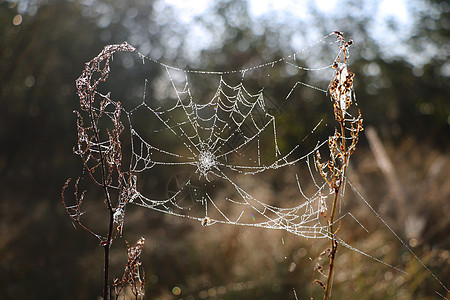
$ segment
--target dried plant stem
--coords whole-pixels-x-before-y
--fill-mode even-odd
[[[337,250],[338,245],[333,227],[336,210],[338,200],[341,186],[343,182],[343,177],[344,177],[348,160],[348,156],[344,153],[343,157],[343,161],[341,178],[338,180],[338,184],[334,188],[334,195],[331,212],[330,216],[328,220],[329,226],[329,233],[331,234],[330,257],[329,269],[328,274],[327,281],[325,287],[324,295],[323,300],[328,300],[331,290],[334,268],[335,258]],[[345,129],[343,120],[340,124],[342,137],[341,142],[341,146],[345,153],[346,151],[345,142]]]
[[[101,176],[102,180],[101,182],[102,188],[104,192],[105,198],[105,203],[107,207],[109,214],[109,225],[108,230],[107,237],[106,241],[102,243],[104,250],[104,273],[103,300],[110,300],[109,275],[110,249],[111,248],[113,232],[114,223],[114,212],[111,204],[111,200],[106,179],[105,159],[102,151],[100,146],[98,150],[99,152],[100,162]],[[94,113],[92,107],[92,102],[90,102],[90,107],[89,112],[95,137],[99,143],[100,142],[100,138],[96,122],[95,123]]]
[[[329,137],[328,145],[330,153],[329,161],[320,163],[321,156],[318,150],[316,163],[321,175],[329,185],[332,192],[334,193],[331,212],[328,218],[328,234],[330,239],[331,247],[326,251],[329,256],[329,267],[326,284],[320,283],[324,290],[323,300],[328,300],[330,297],[333,279],[335,261],[338,244],[336,234],[339,228],[335,230],[334,226],[337,205],[341,191],[341,187],[345,184],[345,175],[350,157],[354,151],[359,138],[359,134],[363,129],[363,121],[359,109],[356,117],[352,116],[348,111],[353,101],[353,93],[352,91],[354,74],[347,68],[348,51],[348,47],[354,43],[351,39],[346,43],[341,32],[335,32],[340,42],[340,55],[338,55],[333,65],[336,72],[335,76],[329,86],[329,91],[333,102],[335,119],[339,123],[339,128],[336,128],[334,134]],[[341,53],[343,56],[343,63],[341,60]],[[322,216],[326,217],[326,210]]]
[[[407,212],[404,208],[408,208],[406,201],[407,198],[402,187],[397,174],[396,173],[394,165],[389,157],[383,144],[376,131],[373,127],[368,127],[366,135],[368,142],[376,161],[378,166],[382,172],[385,178],[390,190],[394,197],[396,206],[397,206],[396,212],[399,226],[403,226],[405,224]]]
[[[82,228],[99,239],[104,251],[103,288],[103,300],[110,300],[111,296],[110,274],[110,250],[114,241],[121,232],[124,223],[125,207],[136,195],[136,178],[130,171],[121,171],[122,155],[120,135],[124,128],[120,115],[122,110],[120,102],[110,101],[109,94],[105,95],[97,92],[98,86],[108,78],[113,54],[117,52],[134,52],[135,48],[125,42],[119,45],[107,45],[100,53],[85,65],[85,69],[76,81],[81,111],[85,112],[90,122],[89,126],[84,125],[82,113],[75,110],[77,117],[78,142],[74,149],[74,153],[80,156],[83,162],[85,170],[93,181],[104,192],[104,203],[109,214],[108,227],[106,236],[98,234],[83,224],[80,217],[86,212],[81,208],[87,190],[79,191],[80,178],[76,179],[74,193],[75,205],[70,205],[65,199],[64,194],[70,183],[70,178],[65,182],[61,194],[63,204],[69,217]],[[108,127],[100,130],[99,125],[101,119],[111,123]]]
[[[331,289],[333,273],[334,268],[335,256],[337,249],[338,244],[333,233],[333,225],[335,212],[337,204],[337,201],[339,193],[339,189],[335,189],[334,193],[334,197],[332,209],[329,221],[329,230],[332,235],[331,240],[330,255],[330,259],[328,275],[324,293],[324,295],[323,299],[326,300],[330,297],[329,296]]]

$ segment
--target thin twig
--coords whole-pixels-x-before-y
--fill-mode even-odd
[[[106,176],[105,164],[103,152],[101,147],[99,147],[98,151],[100,159],[100,165],[102,181],[101,183],[105,196],[105,203],[109,212],[109,226],[108,230],[107,239],[102,245],[104,248],[104,275],[103,300],[109,300],[109,273],[110,249],[112,241],[114,213],[111,202]],[[91,122],[95,137],[98,143],[100,143],[100,138],[92,107],[92,101],[90,101],[90,105],[89,110]]]
[[[79,178],[75,184],[75,198],[76,204],[72,206],[67,205],[64,197],[64,193],[68,186],[70,180],[66,181],[62,191],[62,201],[68,214],[76,224],[99,239],[104,250],[104,270],[103,299],[110,300],[109,268],[110,264],[110,248],[123,225],[124,211],[125,204],[131,199],[135,182],[131,173],[128,173],[128,180],[126,180],[127,172],[121,172],[121,163],[122,157],[120,135],[123,129],[123,125],[120,120],[121,107],[119,102],[115,103],[110,100],[108,95],[102,95],[97,92],[99,84],[106,81],[109,75],[111,58],[114,53],[124,51],[132,52],[136,49],[125,42],[119,45],[107,45],[100,54],[87,63],[81,75],[76,81],[77,92],[80,99],[80,107],[82,111],[86,112],[90,121],[90,126],[85,126],[81,114],[76,111],[77,117],[78,142],[73,151],[82,158],[84,168],[94,183],[103,189],[104,196],[104,202],[109,214],[109,223],[106,237],[95,233],[81,222],[82,211],[81,206],[85,194],[85,190],[80,194],[78,190]],[[102,141],[99,126],[100,119],[105,116],[104,112],[107,106],[111,104],[115,106],[115,111],[112,115],[108,116],[114,124],[112,132],[106,130],[109,139],[106,144]],[[117,205],[113,205],[110,188],[118,193]],[[100,167],[101,178],[96,178],[95,173]],[[114,223],[117,223],[117,232],[114,232]],[[98,94],[102,99],[96,102]],[[117,216],[117,212],[121,212],[121,216]],[[111,182],[117,179],[116,184]]]
[[[336,74],[329,86],[329,91],[333,102],[335,119],[339,124],[339,130],[336,129],[334,135],[329,137],[328,143],[330,154],[330,159],[326,162],[320,163],[321,154],[317,151],[317,165],[321,175],[330,186],[334,194],[331,212],[328,221],[328,232],[331,245],[329,253],[329,268],[327,276],[327,281],[324,288],[324,295],[323,300],[328,300],[331,294],[335,261],[338,244],[336,236],[337,231],[333,227],[336,211],[337,203],[341,192],[341,188],[344,183],[345,175],[350,157],[354,151],[359,137],[359,132],[363,130],[361,114],[358,111],[358,116],[350,119],[346,118],[349,116],[348,109],[352,103],[353,97],[352,90],[354,74],[347,68],[348,48],[353,43],[352,40],[346,42],[341,32],[335,32],[340,42],[340,53],[333,64],[333,68],[336,69]],[[346,128],[345,122],[350,122],[350,128]],[[343,54],[343,62],[340,62],[340,55]],[[347,146],[347,139],[351,141]],[[350,136],[346,136],[349,132]]]
[[[337,244],[334,233],[333,232],[333,226],[335,211],[337,205],[337,201],[339,193],[339,189],[335,189],[334,199],[333,202],[332,211],[329,220],[329,231],[332,235],[331,237],[330,258],[329,268],[326,285],[325,284],[324,298],[322,299],[327,300],[328,298],[330,293],[334,267],[335,257],[337,250]]]

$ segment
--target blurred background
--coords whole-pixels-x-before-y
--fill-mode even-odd
[[[71,152],[76,140],[76,120],[73,110],[79,108],[75,82],[87,62],[101,51],[105,45],[127,41],[150,58],[166,61],[183,68],[206,69],[238,69],[255,59],[272,60],[298,50],[337,29],[356,42],[351,51],[350,69],[356,74],[355,90],[366,128],[352,160],[349,177],[370,204],[446,286],[450,286],[450,152],[450,5],[448,1],[430,0],[392,1],[296,1],[204,0],[200,1],[38,0],[0,2],[0,5],[0,247],[0,299],[98,299],[102,293],[103,252],[97,240],[82,230],[74,228],[61,203],[61,188],[68,177],[79,177],[83,169],[79,158]],[[111,277],[120,276],[126,261],[126,240],[133,244],[141,235],[147,239],[142,258],[146,276],[146,299],[297,299],[320,298],[320,289],[311,282],[319,275],[313,270],[320,254],[328,245],[327,241],[306,240],[283,232],[231,226],[200,227],[198,223],[130,206],[124,236],[113,244]],[[333,299],[442,299],[436,292],[448,297],[444,290],[371,211],[349,190],[347,203],[370,230],[370,234],[361,234],[358,230],[341,233],[349,244],[407,272],[403,274],[376,261],[343,247],[338,250]],[[322,114],[328,102],[305,109],[290,109],[282,112],[287,122]],[[124,96],[130,91],[140,74],[127,71],[130,66],[124,63]],[[286,143],[299,133],[288,130],[279,138]],[[88,200],[102,204],[101,195],[96,201],[95,194]],[[301,133],[312,129],[299,124]]]

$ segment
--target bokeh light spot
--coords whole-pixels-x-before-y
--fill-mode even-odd
[[[17,14],[13,19],[13,24],[17,26],[21,24],[23,20],[22,16],[21,14]]]
[[[181,288],[177,286],[175,286],[174,288],[173,286],[172,293],[177,296],[181,294]]]

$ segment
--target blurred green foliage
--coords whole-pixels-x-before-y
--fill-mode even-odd
[[[102,250],[93,239],[80,230],[74,230],[60,202],[61,188],[66,178],[79,176],[83,167],[71,151],[76,141],[75,115],[71,112],[79,107],[74,84],[85,63],[100,52],[104,45],[126,40],[151,57],[168,59],[188,68],[196,65],[209,69],[236,69],[262,57],[274,59],[292,51],[288,37],[295,34],[306,36],[313,30],[325,34],[337,29],[354,38],[356,45],[352,50],[351,69],[355,73],[356,95],[367,126],[374,126],[388,144],[398,148],[410,139],[417,146],[403,147],[404,151],[415,151],[425,142],[431,150],[426,153],[447,153],[450,140],[450,123],[449,4],[444,1],[412,1],[411,7],[417,19],[413,34],[405,43],[412,55],[420,57],[431,48],[434,54],[421,65],[413,65],[407,58],[386,55],[383,49],[402,46],[397,44],[386,45],[384,40],[373,36],[369,31],[371,24],[370,14],[356,14],[360,2],[342,1],[342,13],[332,18],[326,17],[311,4],[307,7],[315,22],[306,26],[299,20],[275,26],[250,17],[246,0],[223,0],[215,2],[207,18],[194,20],[213,34],[220,29],[221,35],[214,38],[219,42],[200,52],[200,61],[185,60],[187,26],[177,21],[170,8],[164,8],[159,1],[4,1],[0,3],[0,179],[0,290],[3,299],[92,299],[101,294]],[[293,288],[301,299],[306,299],[312,290],[319,295],[311,283],[313,268],[308,257],[316,257],[325,245],[291,237],[287,246],[278,242],[284,233],[217,227],[211,231],[152,212],[129,208],[125,238],[132,243],[142,234],[147,238],[144,260],[147,277],[147,299],[179,299],[171,293],[173,286],[180,286],[184,299],[294,299]],[[373,239],[389,246],[385,259],[393,265],[407,263],[410,277],[399,279],[401,275],[354,253],[338,253],[336,272],[346,274],[336,278],[334,295],[356,299],[436,299],[435,287],[427,288],[428,279],[421,279],[407,288],[403,282],[417,273],[426,273],[403,248],[385,232]],[[426,186],[431,195],[424,199],[410,198],[411,202],[433,200],[426,211],[429,240],[424,239],[419,255],[443,281],[449,278],[448,253],[448,222],[442,221],[442,198],[448,202],[448,189],[436,190]],[[304,126],[326,116],[329,103],[311,104],[299,103],[283,109],[280,125],[305,121],[284,130],[281,144],[294,144],[312,128]],[[125,62],[119,68],[121,84],[112,87],[119,98],[135,94],[137,80],[142,76]],[[356,165],[367,190],[376,192],[385,183],[370,171],[364,173],[365,158],[359,158]],[[125,260],[125,245],[118,241],[113,252],[113,276],[120,273]],[[348,241],[363,247],[354,235]],[[448,178],[448,169],[439,179]],[[393,22],[391,35],[397,33]],[[406,161],[402,172],[410,167]],[[405,261],[395,261],[400,255]],[[377,284],[371,278],[381,278]],[[387,253],[399,255],[389,258]],[[438,271],[439,264],[446,266]]]

